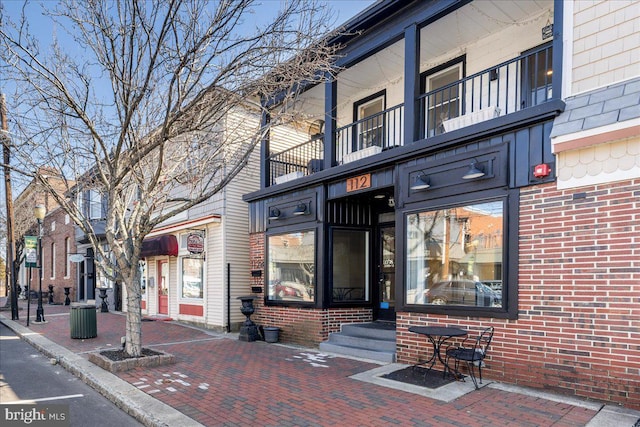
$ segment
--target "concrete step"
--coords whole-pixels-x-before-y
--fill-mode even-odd
[[[369,337],[355,336],[342,333],[331,333],[328,342],[335,345],[341,345],[349,347],[354,347],[373,350],[396,352],[396,343],[395,338],[391,340],[389,339],[376,339]]]
[[[367,337],[377,339],[396,340],[396,333],[395,324],[380,322],[371,322],[367,323],[345,324],[341,326],[341,332],[346,335],[362,337]]]
[[[324,352],[333,353],[341,355],[345,355],[387,363],[394,363],[396,354],[393,352],[380,351],[348,346],[332,344],[328,342],[324,342],[319,345],[321,351]]]
[[[321,343],[319,347],[321,351],[334,353],[374,360],[386,363],[391,363],[395,362],[396,350],[396,340],[395,325],[387,323],[372,322],[374,323],[352,324],[346,324],[341,326],[341,332],[330,333],[328,341]]]

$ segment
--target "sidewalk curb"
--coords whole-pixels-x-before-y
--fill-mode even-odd
[[[118,407],[147,427],[167,427],[174,426],[197,427],[203,425],[181,413],[170,406],[150,396],[127,382],[95,365],[82,357],[51,341],[40,334],[0,315],[0,323],[2,323],[46,356],[55,359],[60,365],[114,403]]]

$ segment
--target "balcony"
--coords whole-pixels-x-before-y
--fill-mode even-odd
[[[419,140],[429,144],[429,139],[435,136],[456,131],[502,116],[507,116],[528,107],[539,105],[552,99],[551,82],[552,77],[551,56],[551,46],[546,46],[529,52],[418,96],[417,122],[419,129]],[[400,104],[336,129],[335,134],[335,157],[330,164],[337,166],[365,158],[392,149],[417,142],[404,140],[404,104]],[[324,135],[317,135],[310,140],[268,157],[271,175],[271,185],[279,184],[309,175],[324,169]]]
[[[481,2],[450,2],[451,9],[433,21],[431,13],[440,6],[430,2],[416,2],[384,20],[347,44],[343,56],[335,63],[339,71],[334,81],[310,87],[287,106],[296,118],[296,125],[286,131],[271,132],[269,143],[270,157],[265,160],[263,177],[265,187],[293,181],[323,170],[322,176],[329,176],[327,169],[338,168],[352,170],[360,165],[372,165],[377,157],[392,163],[394,150],[410,156],[411,148],[420,149],[464,142],[467,135],[490,130],[491,126],[516,126],[528,117],[546,113],[549,108],[533,108],[561,95],[552,91],[552,77],[559,89],[561,65],[552,63],[554,46],[561,49],[560,39],[554,42],[548,31],[549,23],[553,23],[555,0],[539,0],[535,2],[507,2],[488,0]],[[326,131],[320,139],[312,137],[312,123],[326,123]]]

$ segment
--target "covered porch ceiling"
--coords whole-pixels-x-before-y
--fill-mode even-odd
[[[517,2],[498,0],[485,0],[472,2],[439,20],[421,29],[420,34],[420,71],[427,70],[465,53],[466,46],[513,26],[520,26],[535,20],[553,22],[553,0],[530,0]],[[364,95],[374,93],[402,80],[404,75],[404,40],[400,40],[392,45],[381,50],[347,69],[340,71],[338,79],[338,105],[345,105],[361,99]],[[294,108],[309,120],[322,119],[324,115],[324,85],[316,85],[301,95]]]

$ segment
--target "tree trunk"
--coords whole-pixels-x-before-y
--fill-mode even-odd
[[[127,282],[126,286],[127,292],[126,334],[126,343],[125,350],[128,355],[134,357],[140,357],[142,354],[141,308],[141,301],[140,292],[135,292],[135,285]]]

